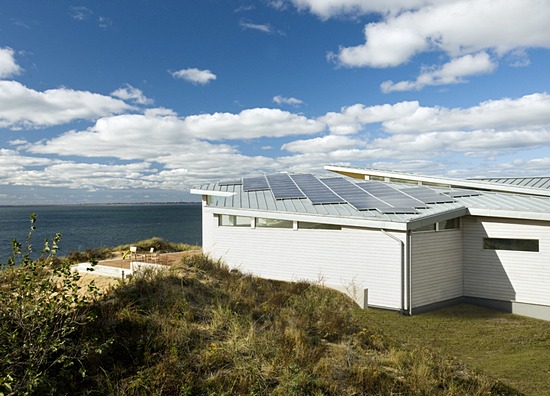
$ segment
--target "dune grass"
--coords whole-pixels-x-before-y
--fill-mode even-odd
[[[511,395],[517,394],[513,389],[455,361],[446,359],[418,344],[407,344],[385,335],[382,315],[371,325],[371,315],[365,316],[348,297],[333,290],[306,283],[289,283],[266,280],[230,271],[221,262],[214,262],[200,254],[184,258],[181,265],[163,272],[144,272],[114,290],[96,305],[98,321],[86,330],[99,344],[109,346],[89,356],[85,363],[88,375],[81,383],[71,384],[83,392],[96,392],[109,395],[358,395]]]
[[[479,369],[513,386],[526,394],[537,395],[550,395],[550,322],[520,316],[466,304],[463,304],[411,317],[404,317],[391,312],[378,310],[369,310],[361,313],[363,320],[374,328],[382,330],[391,339],[404,341],[413,345],[428,345],[433,350],[448,356],[456,358],[473,368]]]

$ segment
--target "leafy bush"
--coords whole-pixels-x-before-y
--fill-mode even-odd
[[[2,267],[0,274],[0,357],[0,394],[57,394],[63,392],[68,385],[76,382],[87,373],[81,362],[95,347],[90,339],[82,338],[83,331],[87,325],[94,321],[95,316],[89,303],[99,295],[92,282],[84,294],[78,285],[79,274],[71,271],[69,262],[54,259],[61,237],[58,233],[51,241],[45,240],[40,258],[35,260],[31,259],[32,248],[31,237],[35,227],[36,217],[33,213],[26,247],[22,251],[22,244],[14,240],[12,244],[13,255]]]

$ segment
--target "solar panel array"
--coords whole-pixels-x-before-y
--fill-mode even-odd
[[[446,203],[450,203],[455,202],[453,199],[446,195],[441,194],[437,193],[430,189],[422,186],[407,188],[401,190],[401,192],[405,193],[421,201],[426,204]]]
[[[275,174],[271,175],[266,175],[267,180],[275,198],[279,200],[284,199],[296,199],[307,198],[300,190],[288,174]]]
[[[265,177],[263,176],[259,176],[261,177],[256,177],[244,178],[243,181],[243,190],[244,192],[264,190],[269,190],[269,186],[267,181]]]
[[[310,174],[300,174],[296,175],[292,175],[291,178],[301,190],[314,205],[325,204],[334,204],[347,203],[344,199],[337,195],[316,177]]]
[[[219,186],[223,186],[238,185],[242,185],[242,180],[223,180],[218,183]]]
[[[330,178],[322,179],[320,180],[337,193],[341,197],[350,204],[359,210],[373,210],[377,209],[381,210],[389,208],[391,207],[379,199],[376,198],[359,187],[355,184],[343,178],[338,177],[336,178]]]
[[[466,197],[478,196],[482,195],[482,192],[474,190],[462,189],[457,189],[449,191],[443,193],[453,198]]]
[[[387,203],[394,208],[399,208],[402,210],[408,210],[412,208],[426,208],[426,204],[387,185],[379,182],[360,182],[362,183],[357,183],[357,185],[376,197]]]
[[[240,180],[218,182],[219,186],[242,185],[244,192],[270,190],[276,200],[293,199],[309,199],[313,205],[334,204],[349,204],[359,210],[374,210],[387,214],[414,214],[418,213],[417,209],[426,208],[431,204],[451,203],[456,202],[453,198],[460,197],[477,196],[483,194],[479,190],[457,189],[440,193],[424,186],[405,187],[399,190],[379,181],[363,181],[355,183],[341,177],[318,178],[310,174],[300,174],[290,175],[282,173],[264,176],[244,178]]]

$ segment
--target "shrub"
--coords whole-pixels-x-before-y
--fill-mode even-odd
[[[86,374],[85,367],[79,364],[93,349],[93,344],[82,338],[83,329],[96,318],[89,304],[99,294],[92,282],[87,293],[82,293],[78,284],[79,275],[71,270],[69,262],[54,259],[62,235],[58,234],[50,241],[46,239],[39,259],[31,259],[32,248],[31,237],[35,227],[36,215],[31,214],[31,230],[28,235],[26,248],[22,251],[22,244],[14,240],[12,244],[12,256],[2,267],[0,274],[0,357],[0,394],[55,394],[63,392],[71,384],[78,382],[78,377]]]

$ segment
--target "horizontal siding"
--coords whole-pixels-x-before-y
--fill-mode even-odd
[[[204,213],[206,230],[213,236],[205,236],[204,250],[216,258],[221,258],[232,268],[237,268],[243,272],[250,273],[267,278],[292,281],[303,280],[321,283],[333,288],[350,293],[354,289],[362,291],[355,296],[358,300],[362,299],[363,288],[368,288],[369,305],[399,309],[401,304],[401,252],[399,243],[380,231],[355,228],[344,228],[340,230],[315,230],[303,229],[299,230],[267,228],[218,227],[212,214]],[[395,236],[404,238],[404,232]]]
[[[463,273],[462,264],[463,260],[462,247],[462,230],[447,230],[439,232],[431,232],[413,233],[411,246],[412,268],[412,307],[418,307],[463,296]]]
[[[464,222],[464,273],[465,289],[463,293],[467,296],[535,304],[550,305],[550,226],[545,222],[525,221],[517,220],[513,221],[496,219],[468,217]],[[483,237],[503,238],[539,239],[540,252],[499,251],[483,250],[482,245]]]

